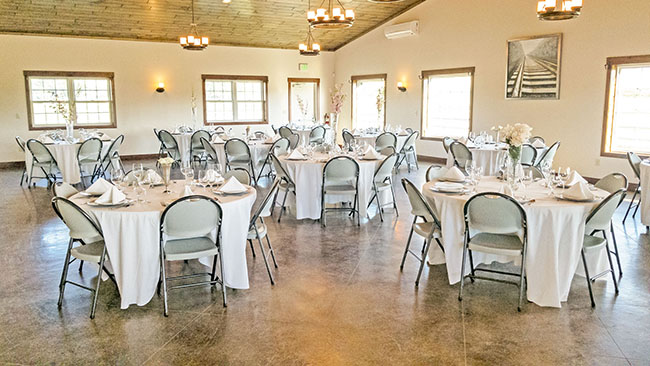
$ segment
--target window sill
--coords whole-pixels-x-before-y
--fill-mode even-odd
[[[443,141],[443,138],[441,137],[422,137],[424,136],[420,137],[420,140],[433,141]]]
[[[106,129],[117,128],[116,123],[108,125],[74,125],[74,130],[85,129]],[[65,129],[66,125],[41,126],[33,126],[29,125],[29,131],[45,131],[52,130]]]
[[[622,152],[601,152],[600,155],[601,157],[614,158],[627,159],[627,154]],[[650,158],[650,154],[646,154],[640,153],[636,154],[643,159]]]
[[[210,126],[229,125],[259,125],[268,124],[268,121],[251,121],[253,122],[245,121],[238,121],[236,122],[204,122],[205,127],[206,126]]]

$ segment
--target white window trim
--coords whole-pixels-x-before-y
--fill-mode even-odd
[[[203,101],[203,119],[204,125],[236,125],[259,124],[268,124],[268,76],[250,76],[228,75],[202,75]],[[238,120],[237,115],[236,81],[257,81],[262,82],[262,92],[263,118],[260,120]],[[206,91],[206,81],[230,81],[232,85],[231,88],[231,101],[233,109],[233,121],[207,121],[207,103],[216,101],[208,101]]]

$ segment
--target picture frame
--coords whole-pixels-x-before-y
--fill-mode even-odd
[[[506,100],[557,100],[560,96],[562,33],[533,36],[512,39],[507,41],[507,60],[505,94]]]

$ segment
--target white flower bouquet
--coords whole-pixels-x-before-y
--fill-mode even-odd
[[[509,145],[508,149],[508,153],[510,157],[513,171],[514,173],[516,165],[520,162],[522,146],[530,138],[532,129],[528,124],[517,123],[513,125],[506,125],[503,129],[503,135],[505,142]]]

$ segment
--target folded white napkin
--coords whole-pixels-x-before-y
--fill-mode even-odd
[[[455,166],[454,166],[448,170],[443,177],[444,180],[453,181],[463,181],[465,180],[465,176],[459,168]]]
[[[570,187],[571,187],[581,182],[586,184],[588,183],[578,172],[574,170],[570,174],[565,185],[565,186]]]
[[[536,148],[544,148],[546,145],[541,140],[537,139],[531,144]]]
[[[145,177],[143,178],[143,182],[146,183],[157,185],[158,184],[162,184],[163,182],[162,178],[157,172],[152,169],[148,169],[145,174]]]
[[[441,191],[446,192],[461,192],[465,189],[464,188],[463,184],[458,183],[446,182],[437,182],[434,184],[434,188]]]
[[[212,141],[210,142],[214,143],[216,143],[220,144],[225,142],[216,134],[212,136]]]
[[[100,140],[105,141],[110,141],[111,139],[111,137],[110,136],[106,134],[103,134],[100,136]]]
[[[123,202],[127,197],[116,187],[112,185],[112,188],[104,193],[100,197],[95,200],[95,203],[102,204],[118,204]]]
[[[500,193],[502,193],[508,196],[514,197],[514,193],[510,185],[508,184],[504,184],[500,187],[499,192]]]
[[[40,138],[41,142],[45,144],[52,144],[56,142],[51,138],[48,136],[44,136]]]
[[[563,193],[563,197],[574,200],[592,200],[595,196],[589,189],[587,184],[583,182],[579,182]]]
[[[184,189],[181,193],[180,197],[184,197],[193,195],[194,194],[191,189],[189,185],[185,185]]]
[[[95,181],[92,185],[85,190],[85,193],[96,196],[105,194],[108,191],[115,187],[114,186],[103,178],[99,178],[99,179]]]
[[[372,146],[368,146],[364,154],[364,159],[372,160],[376,160],[380,158],[381,156]]]
[[[305,158],[303,154],[299,151],[296,149],[292,151],[287,158],[289,160],[304,160]]]
[[[462,137],[460,138],[456,141],[463,143],[463,144],[467,144],[468,140],[466,137]]]
[[[223,193],[238,193],[246,191],[246,187],[239,182],[235,177],[230,177],[219,189],[219,191]]]
[[[219,182],[223,181],[223,178],[216,170],[212,169],[208,169],[205,173],[204,179],[204,183],[213,184],[219,183]]]

